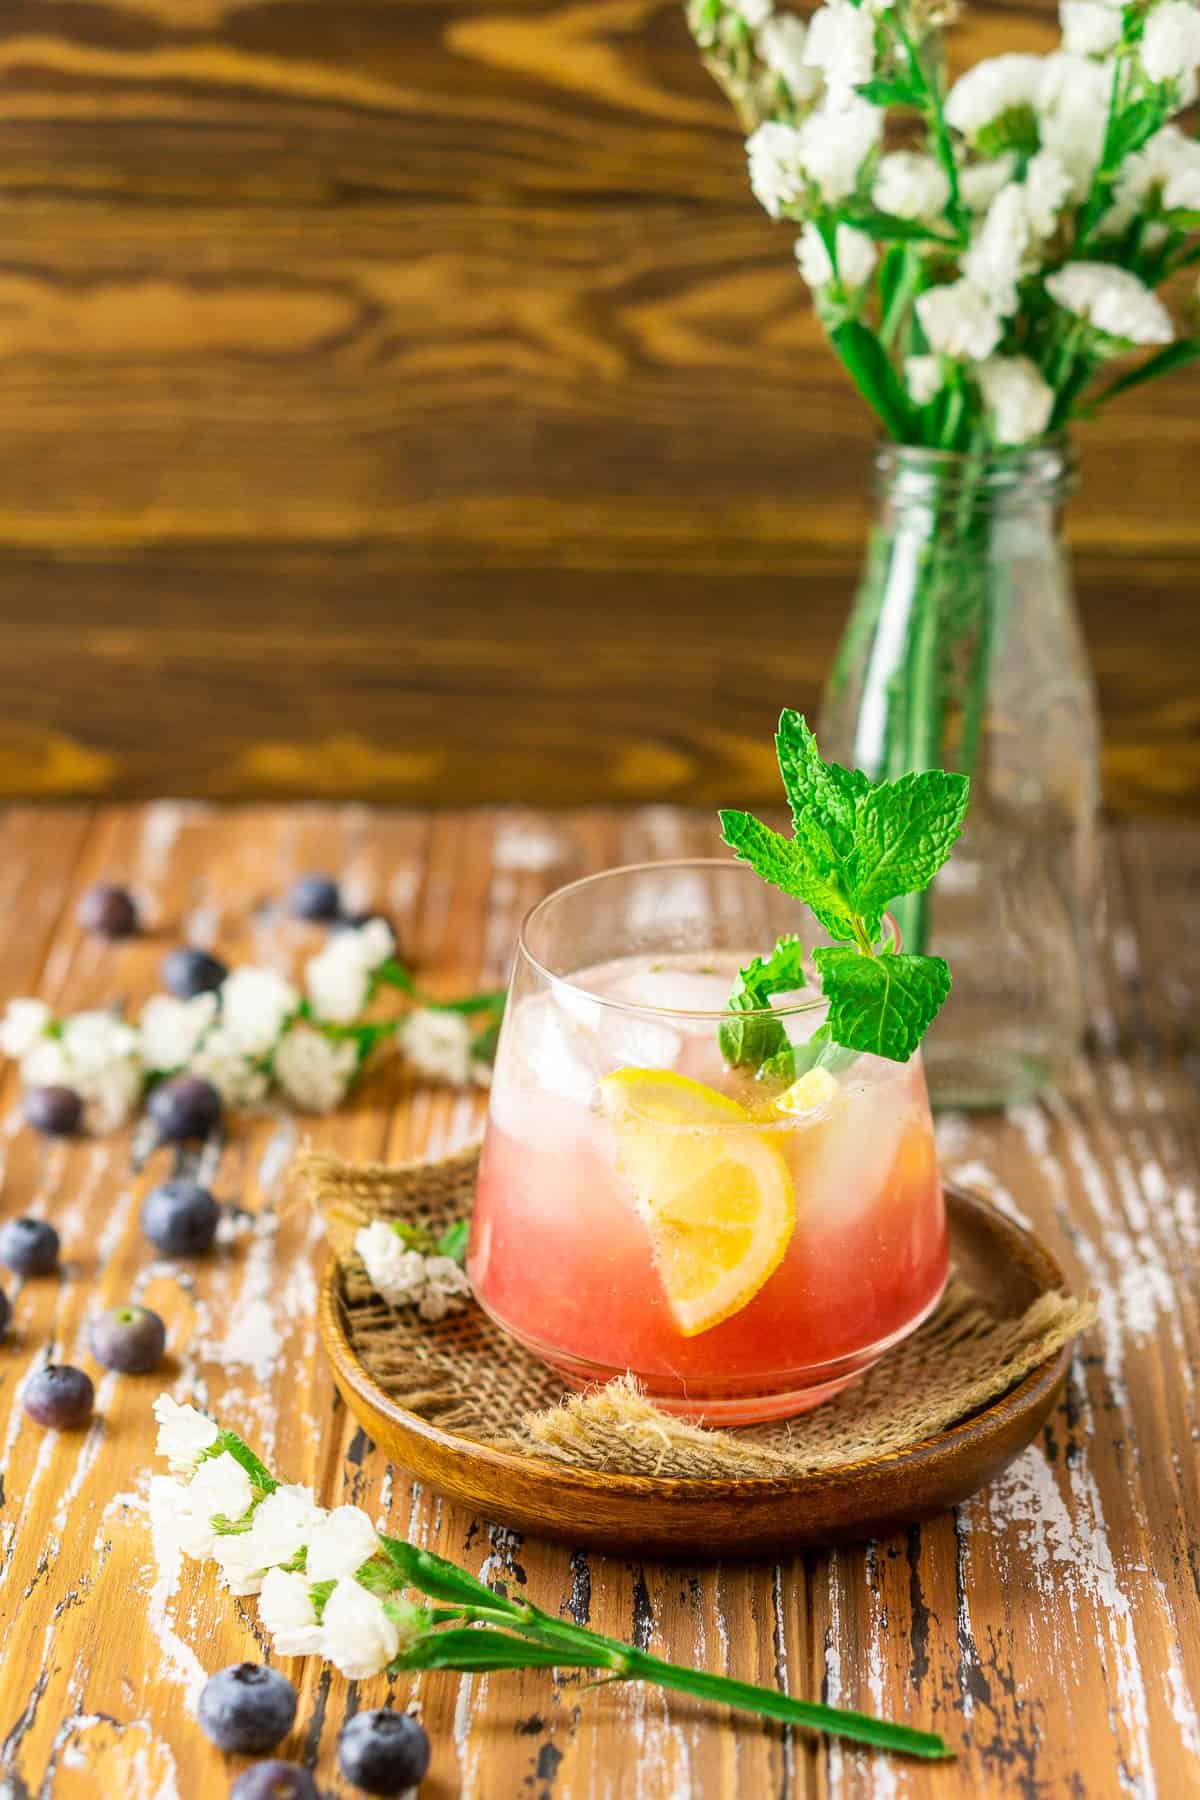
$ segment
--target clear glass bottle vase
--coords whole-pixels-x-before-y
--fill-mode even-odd
[[[1062,1076],[1078,1052],[1084,1026],[1084,971],[1098,878],[1099,724],[1093,684],[1077,616],[1069,560],[1059,539],[1059,512],[1074,480],[1069,446],[1062,443],[974,455],[887,444],[877,456],[878,506],[861,582],[826,693],[820,736],[823,754],[863,768],[877,779],[937,765],[970,774],[973,796],[962,841],[928,893],[895,906],[906,946],[948,956],[955,987],[924,1048],[930,1087],[939,1104],[985,1107],[1024,1101]]]

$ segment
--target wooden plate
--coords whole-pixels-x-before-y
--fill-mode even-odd
[[[951,1507],[989,1481],[1033,1440],[1057,1402],[1069,1361],[1069,1346],[1032,1371],[1014,1389],[957,1425],[905,1451],[794,1479],[693,1480],[597,1473],[482,1445],[454,1435],[402,1408],[364,1370],[347,1341],[338,1293],[336,1265],[331,1258],[319,1296],[319,1326],[338,1388],[363,1429],[398,1464],[443,1494],[494,1521],[574,1545],[675,1556],[746,1556],[877,1536]],[[1041,1293],[1065,1288],[1062,1270],[1040,1242],[981,1198],[948,1184],[946,1193],[953,1261],[996,1313],[1020,1313]]]

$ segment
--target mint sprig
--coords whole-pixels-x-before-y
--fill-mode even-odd
[[[950,970],[942,958],[900,952],[879,941],[886,907],[902,895],[923,891],[947,859],[961,831],[969,796],[968,777],[936,770],[909,773],[895,781],[871,782],[862,772],[822,761],[813,735],[801,714],[786,709],[781,716],[775,746],[795,831],[789,838],[744,812],[720,812],[724,841],[765,879],[807,905],[835,943],[813,951],[829,1007],[826,1042],[904,1062],[911,1058],[950,990]],[[742,1021],[740,1044],[762,1073],[788,1074],[773,1040],[774,1021]],[[730,1008],[745,1010],[739,999],[775,958],[749,964],[731,998]],[[724,1051],[730,1026],[721,1026],[721,1044]]]
[[[797,935],[781,936],[769,958],[755,957],[740,973],[727,1005],[732,1017],[718,1029],[719,1043],[724,1060],[732,1067],[748,1067],[758,1070],[770,1065],[773,1073],[786,1080],[794,1079],[794,1059],[786,1031],[780,1021],[763,1015],[773,995],[802,988],[805,984],[802,949]]]

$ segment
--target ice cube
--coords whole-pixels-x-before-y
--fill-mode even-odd
[[[614,996],[636,1004],[679,1012],[699,1012],[716,1013],[723,1010],[731,989],[729,976],[718,973],[668,967],[646,968],[623,976],[611,991]]]
[[[504,1062],[512,1058],[515,1073],[523,1085],[533,1085],[557,1097],[588,1102],[596,1082],[594,1029],[557,1001],[556,995],[547,993],[521,1000],[510,1023],[512,1041],[505,1044]],[[593,1017],[599,1009],[590,1003]]]

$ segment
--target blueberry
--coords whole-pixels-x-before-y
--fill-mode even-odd
[[[197,1076],[179,1076],[162,1083],[153,1089],[147,1103],[147,1111],[161,1142],[177,1142],[206,1136],[218,1122],[223,1108],[220,1093],[209,1081]]]
[[[56,1429],[71,1428],[85,1423],[91,1416],[94,1404],[94,1389],[92,1381],[86,1373],[70,1365],[48,1365],[32,1374],[26,1386],[23,1405],[27,1414],[39,1424]]]
[[[340,892],[337,882],[326,874],[310,873],[298,878],[289,891],[287,902],[288,910],[294,917],[312,921],[327,921],[337,916],[340,908]]]
[[[402,1793],[422,1780],[429,1766],[430,1750],[427,1735],[419,1722],[408,1714],[382,1708],[356,1714],[343,1728],[338,1739],[338,1764],[347,1780],[372,1794],[389,1796]]]
[[[205,950],[188,947],[179,947],[169,953],[163,960],[161,972],[164,986],[179,999],[190,999],[202,993],[217,990],[229,974],[226,965]]]
[[[77,914],[78,922],[84,930],[109,938],[124,938],[135,934],[139,928],[139,914],[135,901],[125,888],[106,882],[99,882],[90,887],[81,898]]]
[[[277,1670],[261,1665],[244,1663],[219,1670],[206,1681],[199,1698],[198,1719],[202,1730],[217,1747],[225,1751],[253,1754],[272,1749],[286,1736],[296,1718],[297,1698],[293,1684]]]
[[[275,1758],[249,1767],[239,1777],[230,1792],[230,1800],[321,1800],[313,1777],[307,1768]]]
[[[28,1276],[50,1273],[57,1267],[60,1248],[59,1235],[47,1221],[23,1217],[7,1221],[0,1229],[0,1262],[19,1275]]]
[[[159,1315],[137,1303],[112,1308],[94,1318],[89,1325],[89,1346],[97,1361],[105,1368],[128,1373],[142,1373],[154,1368],[161,1359],[165,1346],[165,1326]]]
[[[180,1256],[201,1254],[211,1249],[220,1215],[219,1208],[210,1191],[194,1182],[180,1178],[153,1188],[143,1200],[140,1217],[142,1230],[155,1246],[167,1255]]]
[[[11,1319],[11,1305],[6,1294],[0,1289],[0,1338],[7,1332]]]
[[[71,1136],[79,1129],[83,1114],[83,1102],[75,1091],[64,1086],[46,1086],[29,1090],[24,1097],[24,1113],[27,1123],[44,1135],[59,1137]]]

